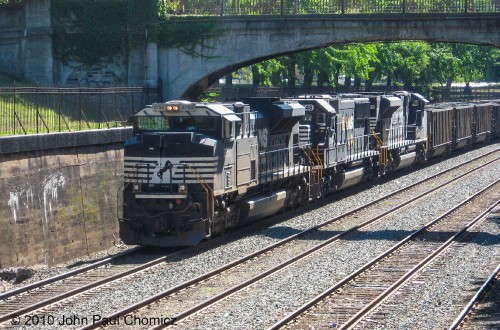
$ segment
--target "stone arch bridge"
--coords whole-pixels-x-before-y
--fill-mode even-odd
[[[482,0],[482,8],[477,0],[452,0],[445,3],[453,5],[449,13],[419,13],[412,7],[416,0],[401,0],[379,2],[385,4],[398,4],[397,8],[354,8],[349,0],[327,0],[318,2],[329,8],[303,8],[304,2],[297,0],[254,0],[246,2],[262,5],[257,10],[253,8],[233,7],[240,1],[218,0],[195,1],[183,0],[171,0],[184,5],[177,8],[182,17],[174,15],[169,19],[179,28],[201,20],[210,22],[220,33],[193,46],[188,53],[184,48],[162,48],[153,43],[137,46],[119,63],[111,63],[114,74],[118,71],[123,82],[135,86],[146,84],[153,88],[161,81],[164,100],[195,97],[220,78],[237,69],[270,58],[323,47],[330,45],[357,42],[416,40],[443,42],[457,42],[500,47],[500,0]],[[0,5],[0,70],[42,84],[67,83],[73,69],[55,58],[53,51],[53,29],[50,11],[52,0],[16,0],[10,5]],[[442,5],[441,0],[424,0],[423,5]],[[373,6],[379,3],[371,1],[355,1],[356,5],[363,3]],[[193,14],[213,15],[211,16],[184,16]]]
[[[273,16],[221,17],[215,19],[223,32],[219,36],[205,40],[194,48],[194,52],[187,52],[181,48],[157,49],[155,61],[157,76],[163,83],[163,96],[165,100],[180,98],[194,98],[220,78],[237,69],[271,58],[292,53],[325,47],[333,44],[358,43],[379,41],[420,40],[435,42],[456,42],[500,47],[500,13],[492,14],[409,14],[349,15],[340,17],[337,15]],[[190,24],[185,19],[178,24]]]

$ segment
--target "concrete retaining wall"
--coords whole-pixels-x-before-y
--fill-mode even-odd
[[[132,133],[130,128],[9,137],[0,138],[0,268],[41,264],[51,265],[111,247],[115,243],[119,242],[117,234],[117,206],[120,202],[123,171],[123,141]]]

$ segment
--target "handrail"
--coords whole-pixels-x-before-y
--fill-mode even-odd
[[[382,140],[374,130],[372,128],[371,132],[372,130],[373,135],[377,142],[379,149],[379,160],[380,164],[385,165],[383,166],[387,165],[388,159],[388,149],[386,145],[385,146]]]
[[[209,222],[211,222],[213,218],[214,214],[214,197],[213,190],[205,181],[198,171],[189,164],[187,163],[181,163],[184,165],[188,167],[192,172],[195,176],[197,180],[202,186],[206,193],[207,199],[207,205],[209,208],[208,213],[209,219],[208,217]],[[209,232],[207,236],[211,236],[211,226],[209,226]]]
[[[319,145],[317,145],[316,148],[316,154],[311,148],[311,151],[313,155],[316,159],[318,163],[318,183],[322,177],[322,174],[323,164],[319,156]]]
[[[266,15],[289,16],[326,15],[371,14],[401,14],[405,15],[420,14],[466,14],[473,15],[479,13],[492,13],[499,12],[500,8],[493,2],[478,3],[458,0],[447,2],[440,0],[431,0],[411,1],[407,0],[385,1],[360,1],[354,2],[343,0],[335,0],[310,3],[297,0],[290,1],[280,0],[268,0],[250,1],[243,3],[226,0],[218,1],[196,1],[185,0],[167,10],[166,14],[173,16],[231,16],[251,16]]]

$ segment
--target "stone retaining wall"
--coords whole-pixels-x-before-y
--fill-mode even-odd
[[[131,128],[8,137],[0,138],[0,268],[41,264],[51,265],[108,248],[119,241],[117,234],[117,213],[120,209],[121,192],[123,173],[123,142],[131,133]]]

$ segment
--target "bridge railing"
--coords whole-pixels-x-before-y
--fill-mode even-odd
[[[160,97],[157,90],[140,87],[118,87],[104,88],[76,87],[72,88],[62,87],[0,87],[0,136],[39,133],[46,133],[118,127],[125,126],[128,118],[145,105],[158,101]]]
[[[251,15],[293,15],[328,14],[376,14],[399,13],[483,13],[500,12],[500,0],[169,0],[169,15],[205,15],[228,16]]]

